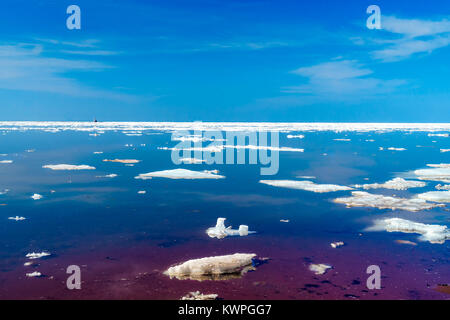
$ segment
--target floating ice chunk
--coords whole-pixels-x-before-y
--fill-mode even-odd
[[[215,174],[210,171],[195,171],[184,169],[175,169],[171,170],[166,170],[147,173],[143,174],[140,174],[134,178],[139,179],[144,179],[142,180],[150,179],[153,177],[159,177],[173,179],[220,179],[225,178],[224,176]]]
[[[97,168],[87,165],[78,165],[62,164],[59,164],[55,165],[44,165],[43,168],[45,168],[53,170],[94,170]]]
[[[13,163],[13,160],[2,160],[1,159],[0,164],[9,164]]]
[[[443,185],[439,184],[434,187],[438,190],[445,190],[450,191],[450,184],[448,185]]]
[[[117,174],[109,174],[108,175],[98,176],[95,177],[99,178],[114,178],[118,176]]]
[[[26,218],[24,217],[18,216],[14,216],[16,217],[8,217],[9,220],[20,221],[26,220]]]
[[[188,294],[182,297],[181,300],[215,300],[219,297],[218,296],[217,294],[203,294],[199,292],[201,291],[197,291],[195,292],[191,292]]]
[[[44,257],[52,255],[48,252],[43,251],[45,252],[35,253],[36,252],[29,253],[26,255],[26,259],[27,258],[32,260],[37,259]]]
[[[405,148],[393,147],[390,147],[386,148],[386,150],[393,151],[404,151],[407,149]],[[381,151],[385,150],[385,148],[381,147],[379,147],[380,152]]]
[[[429,133],[428,136],[431,137],[449,137],[449,134],[447,133]]]
[[[356,185],[353,187],[358,188],[362,188],[367,190],[370,189],[374,189],[383,188],[397,190],[405,190],[409,188],[417,188],[426,186],[425,182],[409,180],[405,180],[401,178],[395,178],[393,179],[381,184],[377,183],[360,185]]]
[[[130,164],[136,164],[140,162],[142,160],[130,159],[104,159],[103,162],[111,162],[115,163]]]
[[[350,139],[342,138],[338,138],[336,139],[332,139],[335,141],[339,141],[348,142],[352,140]]]
[[[424,193],[418,195],[418,198],[429,201],[436,202],[450,202],[450,191],[433,191]]]
[[[311,181],[306,181],[284,180],[261,180],[258,182],[265,184],[277,187],[279,187],[309,191],[319,193],[331,192],[340,191],[353,190],[353,188],[345,186],[341,186],[332,184],[317,184]]]
[[[439,164],[427,164],[428,167],[437,168],[450,168],[450,164],[445,163],[441,163]]]
[[[330,244],[332,248],[337,248],[341,246],[344,246],[344,242],[340,241],[336,242],[333,242]]]
[[[328,270],[332,268],[332,266],[327,264],[312,264],[309,266],[309,270],[313,272],[317,275],[321,275],[325,274]]]
[[[43,196],[39,194],[36,193],[34,194],[30,197],[34,200],[38,200],[43,198]]]
[[[316,179],[316,177],[314,176],[296,176],[296,178],[303,179]]]
[[[399,244],[405,244],[410,245],[417,246],[417,243],[411,241],[405,240],[396,240],[395,242]]]
[[[249,231],[247,225],[240,225],[238,230],[231,229],[231,226],[227,227],[225,227],[224,223],[226,219],[227,218],[218,218],[215,227],[208,228],[206,231],[209,237],[214,238],[222,239],[226,237],[227,236],[246,236],[249,234],[256,233],[253,231]]]
[[[441,153],[450,152],[450,149],[440,149],[440,151]]]
[[[31,273],[26,273],[26,276],[29,277],[40,277],[43,275],[39,272],[35,271]]]
[[[306,136],[302,135],[294,135],[288,134],[287,137],[289,139],[293,139],[295,138],[302,139]]]
[[[201,280],[218,278],[222,275],[232,275],[234,274],[239,276],[251,269],[253,260],[252,259],[256,257],[256,254],[235,253],[237,254],[218,256],[208,257],[197,259],[189,260],[183,263],[171,267],[163,273],[167,275],[171,278]]]
[[[423,169],[415,170],[414,173],[420,180],[439,181],[446,182],[450,182],[450,167],[446,167],[446,164],[442,164],[438,165],[427,165],[432,168]]]
[[[103,154],[103,151],[95,151],[97,152],[93,152],[93,154]]]
[[[374,207],[380,209],[390,209],[394,210],[398,209],[402,210],[413,211],[413,212],[418,211],[431,209],[437,207],[441,207],[445,205],[439,204],[429,203],[422,199],[414,198],[410,199],[393,197],[367,193],[362,191],[353,191],[351,197],[338,198],[333,200],[333,202],[338,203],[344,204],[348,207]]]
[[[140,190],[136,193],[141,194],[146,194],[146,191],[144,190]]]
[[[388,219],[380,220],[376,220],[372,227],[367,228],[368,231],[381,231],[394,232],[413,233],[422,234],[419,238],[420,240],[427,241],[431,243],[442,244],[447,240],[450,240],[450,231],[447,226],[441,225],[437,225],[425,224],[399,218],[390,218]]]
[[[291,221],[287,219],[281,219],[280,222],[287,223],[289,223]]]
[[[226,148],[242,149],[255,150],[265,150],[283,152],[304,152],[304,149],[299,148],[283,147],[262,146],[252,145],[234,145],[236,146],[228,145],[223,146]]]
[[[184,158],[180,159],[181,163],[188,164],[197,164],[204,163],[206,160],[194,158]]]

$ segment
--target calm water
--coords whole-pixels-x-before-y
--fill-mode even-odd
[[[304,139],[288,139],[285,132],[280,134],[280,147],[305,148],[305,152],[280,152],[280,167],[277,176],[260,177],[259,165],[213,165],[198,164],[175,166],[171,160],[171,152],[156,148],[175,145],[169,132],[144,131],[142,136],[128,136],[119,131],[107,131],[97,136],[77,131],[46,132],[42,131],[4,131],[0,138],[0,160],[13,160],[13,163],[0,163],[0,190],[10,189],[0,197],[0,298],[53,299],[103,298],[128,299],[178,299],[190,291],[199,290],[206,293],[216,293],[224,299],[447,299],[450,295],[435,291],[437,285],[450,283],[450,242],[435,244],[418,241],[418,234],[410,234],[364,231],[376,218],[399,217],[420,222],[450,225],[450,215],[446,207],[416,213],[368,208],[349,208],[331,201],[336,198],[351,195],[349,191],[318,193],[274,187],[258,183],[262,179],[285,179],[300,180],[296,176],[315,176],[314,182],[344,185],[383,182],[433,163],[449,163],[450,153],[439,152],[441,148],[450,148],[450,138],[428,136],[426,132],[359,133],[355,132],[289,132],[306,135]],[[215,281],[172,280],[161,273],[171,265],[190,259],[238,252],[254,253],[271,259],[237,280]],[[216,169],[227,179],[211,180],[176,180],[157,178],[145,181],[134,179],[138,174],[177,168],[183,168],[200,171]],[[204,233],[219,217],[227,217],[227,225],[246,224],[258,233],[247,237],[230,237],[220,240],[210,238]],[[82,289],[69,291],[66,287],[66,267],[75,264],[82,268]],[[366,290],[366,267],[375,264],[382,269],[382,290]],[[426,187],[402,191],[379,189],[368,192],[406,197],[432,190],[438,182],[429,182]],[[83,164],[94,166],[97,170],[75,171],[55,171],[42,168],[46,164]],[[48,251],[53,255],[35,261],[37,265],[24,267],[26,253]],[[328,263],[334,268],[323,275],[316,275],[307,269],[310,263]],[[114,158],[143,160],[134,166],[101,161]],[[379,147],[403,147],[406,151],[379,151]],[[334,241],[345,241],[345,247],[334,249],[329,244]],[[25,273],[40,271],[43,277],[28,278]],[[26,217],[26,221],[12,221],[7,218],[16,215]],[[418,245],[397,244],[398,239],[412,241]],[[44,197],[38,201],[30,198],[35,192]],[[99,178],[107,174],[118,174],[116,178]],[[334,141],[343,137],[352,141]],[[279,219],[288,219],[290,223],[282,223]],[[146,190],[146,194],[138,194],[138,190]]]

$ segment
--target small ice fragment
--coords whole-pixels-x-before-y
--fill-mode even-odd
[[[99,178],[114,178],[118,176],[117,174],[109,174],[108,175],[98,176],[95,177]]]
[[[280,222],[287,223],[289,223],[290,220],[286,219],[281,219]]]
[[[309,266],[309,270],[313,272],[317,275],[321,275],[325,274],[328,270],[329,269],[333,268],[332,267],[331,265],[323,264],[312,264]]]
[[[146,191],[144,190],[140,190],[136,193],[141,194],[146,194]]]
[[[284,180],[260,180],[259,182],[270,186],[302,190],[319,193],[332,192],[341,191],[352,190],[354,189],[350,187],[331,184],[317,184],[311,181],[306,181]]]
[[[45,168],[53,170],[94,170],[97,168],[87,165],[78,165],[62,164],[59,164],[55,165],[44,165],[43,168]]]
[[[38,200],[43,198],[43,196],[39,194],[36,193],[34,194],[30,197],[34,200]]]
[[[248,234],[255,233],[254,231],[248,231],[248,226],[246,225],[240,225],[238,230],[231,229],[231,226],[227,227],[225,227],[224,222],[227,218],[218,218],[215,227],[208,228],[206,231],[209,237],[214,238],[222,239],[226,237],[227,236],[247,236]]]
[[[226,177],[219,175],[215,174],[216,170],[206,171],[195,171],[184,169],[174,169],[172,170],[168,170],[152,172],[143,174],[140,174],[134,178],[137,179],[144,179],[142,180],[150,179],[153,177],[157,177],[173,179],[222,179]]]
[[[411,241],[405,240],[395,240],[396,243],[401,244],[405,244],[410,245],[417,246],[417,243]]]
[[[16,217],[10,217],[8,218],[9,220],[22,221],[27,219],[24,217],[18,216],[14,216]]]
[[[1,159],[0,164],[9,164],[13,163],[13,160],[2,160]]]
[[[445,190],[450,191],[450,184],[447,185],[443,185],[439,184],[434,187],[438,190]]]
[[[32,252],[33,253],[29,253],[26,255],[26,259],[27,258],[32,260],[37,259],[44,257],[52,255],[48,252],[42,252],[38,253]]]
[[[218,296],[217,294],[203,294],[199,292],[201,291],[197,291],[195,292],[191,292],[188,294],[182,297],[181,300],[216,300]]]
[[[366,190],[371,189],[376,189],[381,188],[397,190],[406,190],[409,188],[418,188],[426,186],[426,183],[421,181],[407,180],[398,177],[381,184],[377,183],[360,185],[354,185],[355,188],[362,188]]]
[[[26,273],[26,276],[29,277],[40,277],[43,275],[39,272],[35,271],[31,273]]]
[[[306,136],[302,135],[294,135],[288,134],[287,137],[289,139],[293,139],[295,138],[302,139]]]
[[[333,242],[330,244],[332,248],[337,248],[341,246],[344,246],[344,242],[340,241],[336,242]]]
[[[136,164],[140,162],[141,162],[141,160],[131,159],[104,159],[103,162],[111,162],[115,163],[130,164]]]

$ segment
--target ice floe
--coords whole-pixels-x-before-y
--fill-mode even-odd
[[[429,201],[436,202],[450,202],[450,191],[433,191],[429,192],[418,194],[418,198]]]
[[[333,139],[334,141],[338,141],[347,142],[351,141],[351,139],[343,138],[336,138],[338,139]]]
[[[353,191],[351,197],[337,198],[332,201],[336,203],[344,204],[348,207],[372,207],[380,209],[385,209],[413,211],[414,212],[418,211],[431,209],[437,207],[441,207],[445,205],[441,204],[430,203],[425,200],[417,198],[410,198],[412,199],[393,197],[376,194],[373,194],[362,191]]]
[[[206,162],[206,160],[194,158],[184,158],[180,159],[180,162],[186,164],[198,164]]]
[[[246,236],[249,234],[256,233],[253,231],[249,231],[247,225],[240,225],[238,230],[232,229],[231,230],[231,226],[227,227],[226,228],[224,223],[226,219],[227,218],[218,218],[215,227],[211,227],[206,230],[206,234],[207,233],[209,237],[214,238],[222,239],[228,236]]]
[[[450,167],[447,166],[447,164],[429,164],[428,166],[432,168],[415,170],[414,173],[417,177],[418,179],[422,180],[435,181],[439,181],[447,183],[447,182],[450,183]]]
[[[447,133],[429,133],[428,136],[431,137],[449,137],[449,134]]]
[[[9,164],[13,163],[13,160],[0,160],[0,164]]]
[[[302,135],[294,135],[288,134],[287,137],[289,139],[302,139],[306,136]]]
[[[386,150],[393,151],[404,151],[408,150],[406,148],[396,147],[390,147],[386,148],[382,147],[379,147],[379,150],[382,151],[386,149]]]
[[[141,162],[141,160],[131,159],[104,159],[103,162],[111,162],[115,163],[130,164],[136,164],[140,162]]]
[[[420,240],[427,241],[431,243],[442,244],[447,240],[450,240],[450,231],[447,226],[441,225],[437,225],[425,224],[403,219],[399,218],[388,218],[390,219],[376,220],[373,226],[367,228],[367,231],[383,231],[392,232],[413,233],[422,234],[419,238]]]
[[[150,179],[154,177],[157,177],[173,179],[220,179],[225,178],[224,176],[215,174],[210,171],[195,171],[184,169],[174,169],[170,170],[166,170],[140,174],[134,178],[139,179],[144,179],[142,180]]]
[[[146,194],[146,191],[144,190],[140,190],[136,193],[141,194]]]
[[[222,276],[230,276],[235,275],[239,276],[253,268],[252,266],[253,260],[256,256],[256,254],[236,253],[231,255],[215,256],[189,260],[183,263],[171,267],[163,273],[167,275],[171,278],[199,280],[216,279],[222,279]]]
[[[98,176],[95,177],[99,178],[114,178],[118,176],[117,174],[106,174],[108,175]]]
[[[439,184],[434,187],[438,190],[445,190],[450,191],[450,184],[447,185],[443,185]]]
[[[9,220],[20,221],[26,220],[26,218],[24,217],[18,216],[14,216],[16,217],[8,217]]]
[[[34,200],[39,200],[43,198],[43,196],[39,194],[36,193],[34,194],[30,197]]]
[[[31,260],[38,259],[44,257],[52,255],[48,252],[42,251],[44,252],[36,253],[34,252],[26,254],[26,258],[30,259]]]
[[[199,292],[201,291],[194,291],[196,292],[191,292],[181,298],[180,300],[199,300],[203,301],[208,300],[215,300],[219,297],[218,296],[217,294],[203,294]]]
[[[40,272],[36,271],[35,271],[31,273],[26,273],[26,276],[29,277],[41,277],[42,275]]]
[[[381,188],[397,190],[405,190],[409,188],[418,188],[426,186],[426,183],[421,181],[406,180],[402,178],[394,178],[394,179],[387,181],[386,182],[381,184],[377,183],[369,184],[358,185],[354,185],[355,188],[362,188],[367,190],[370,189],[376,189]]]
[[[62,164],[58,164],[56,165],[44,165],[43,168],[45,168],[53,170],[95,170],[96,168],[92,166],[86,165],[78,165]]]
[[[333,248],[337,248],[343,246],[344,246],[344,242],[340,241],[336,242],[333,242],[329,245]]]
[[[450,152],[450,149],[440,149],[440,152],[443,153]]]
[[[322,275],[326,273],[329,269],[332,269],[332,266],[327,264],[310,264],[309,266],[309,270],[313,272],[317,275]]]
[[[294,189],[309,191],[319,193],[332,192],[339,191],[354,190],[350,187],[331,184],[317,184],[311,181],[306,181],[284,180],[261,180],[258,182],[265,184],[276,187],[280,187]]]

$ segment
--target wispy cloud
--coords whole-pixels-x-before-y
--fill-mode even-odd
[[[307,67],[303,67],[291,72],[306,78],[307,82],[302,85],[284,88],[283,91],[287,93],[298,93],[331,98],[335,99],[351,97],[356,94],[363,94],[367,96],[376,94],[380,94],[394,91],[398,87],[407,83],[403,80],[385,80],[373,77],[367,77],[373,73],[373,71],[365,67],[356,60],[341,60],[337,61],[326,62]]]
[[[382,21],[382,26],[383,30],[388,32],[393,35],[400,36],[400,38],[386,40],[381,42],[384,48],[372,52],[373,57],[384,62],[393,62],[409,58],[415,54],[424,53],[430,53],[437,49],[450,45],[450,20],[444,20],[435,21],[431,20],[407,19],[402,19],[391,16],[385,16]]]
[[[24,44],[12,44],[7,45],[0,45],[0,88],[8,90],[43,92],[62,94],[83,97],[102,97],[110,99],[120,99],[124,100],[135,99],[131,96],[111,91],[88,87],[83,85],[78,81],[67,75],[72,72],[98,72],[113,68],[100,62],[76,59],[48,57],[43,54],[44,50],[42,45]]]

